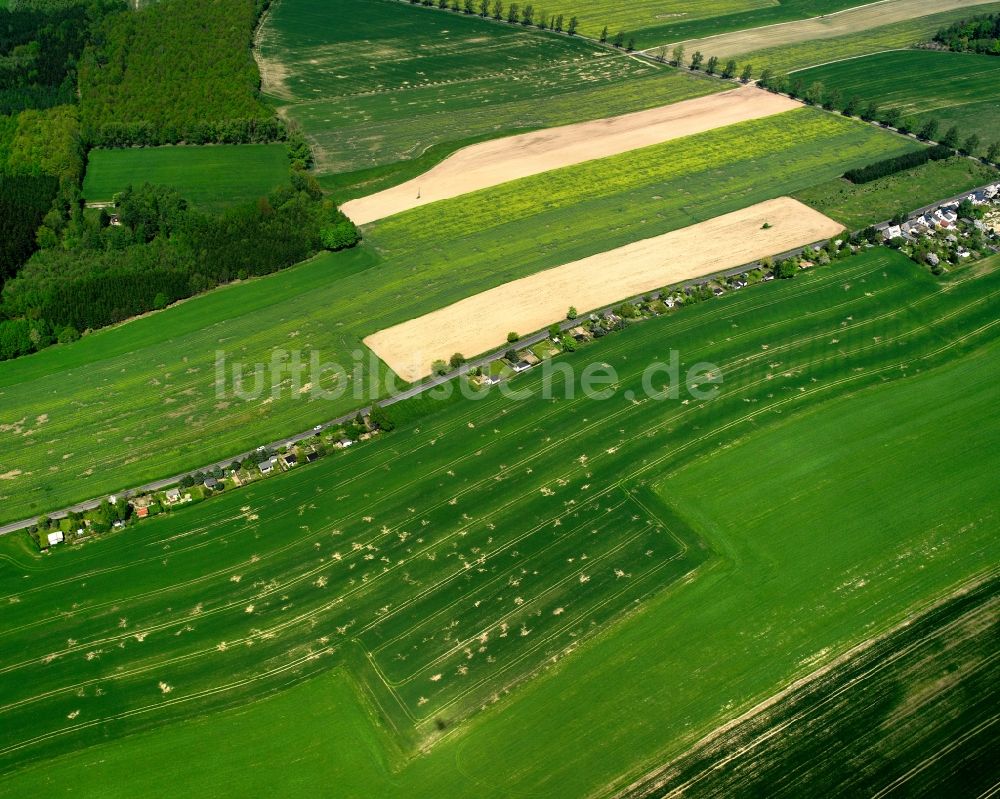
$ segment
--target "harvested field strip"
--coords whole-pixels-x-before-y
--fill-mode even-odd
[[[659,236],[544,271],[489,290],[439,310],[366,337],[363,342],[405,380],[412,382],[429,374],[434,359],[447,359],[453,352],[476,354],[500,345],[509,329],[529,333],[562,318],[570,305],[585,312],[631,296],[749,262],[831,237],[843,229],[842,225],[790,198],[779,198]]]
[[[979,5],[985,5],[993,0],[884,0],[876,3],[842,11],[827,16],[785,23],[688,41],[684,44],[690,53],[698,49],[709,56],[726,58],[769,48],[777,48],[802,42],[836,38],[899,22],[954,10],[964,10]]]
[[[249,748],[264,725],[283,748],[282,718],[309,718],[312,742],[295,755],[297,784],[312,794],[337,773],[345,793],[362,796],[479,796],[553,788],[552,795],[603,795],[627,773],[645,774],[733,716],[903,618],[996,558],[996,509],[989,466],[968,459],[970,440],[994,454],[995,387],[987,367],[996,351],[998,274],[988,271],[942,288],[898,254],[881,250],[630,328],[566,359],[580,369],[597,355],[618,372],[619,390],[605,402],[574,395],[551,401],[537,376],[520,378],[515,398],[494,391],[404,426],[380,444],[362,445],[305,469],[149,523],[146,528],[43,558],[0,540],[15,567],[0,575],[3,645],[0,649],[0,751],[11,773],[0,779],[0,794],[51,794],[69,784],[87,796],[115,784],[111,797],[176,795],[179,784],[195,795],[245,795],[244,785],[287,785],[287,759],[259,758]],[[649,363],[670,347],[721,367],[724,391],[712,402],[633,401]],[[322,674],[346,663],[376,712],[363,713]],[[210,767],[176,770],[178,751],[197,764],[220,748],[236,754],[240,779]],[[938,465],[931,492],[913,488],[928,461]],[[844,481],[853,503],[840,507],[829,481]],[[498,752],[526,767],[494,775]],[[770,515],[746,514],[777,495],[785,498]],[[391,735],[408,746],[428,745],[418,757],[402,757]],[[655,496],[654,486],[685,513],[680,517]],[[947,401],[954,414],[943,427],[939,407]],[[906,429],[914,445],[892,446]]]
[[[653,145],[737,123],[769,116],[799,107],[798,102],[752,87],[745,87],[635,113],[509,137],[465,148],[426,173],[398,186],[345,204],[342,209],[356,224],[364,224],[420,206],[544,172]]]

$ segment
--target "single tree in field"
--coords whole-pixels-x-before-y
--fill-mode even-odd
[[[861,114],[862,119],[867,122],[872,122],[877,118],[879,111],[878,105],[873,101],[867,105],[865,109]]]
[[[952,148],[957,148],[959,143],[959,131],[957,126],[951,126],[941,140],[941,143]]]
[[[517,22],[519,17],[519,5],[516,3],[511,3],[508,7],[507,21],[512,24]]]
[[[695,71],[700,70],[704,57],[700,51],[696,51],[691,57],[690,68]]]
[[[751,63],[746,63],[744,67],[741,74],[740,79],[745,85],[750,82],[752,75],[753,68]]]
[[[660,63],[666,63],[666,46],[662,46],[657,49],[656,60]]]
[[[823,107],[825,110],[832,111],[839,107],[842,97],[841,92],[837,89],[833,89],[825,95],[823,102]]]
[[[627,43],[626,48],[627,52],[634,52],[636,45],[635,39],[630,37]]]
[[[759,85],[766,89],[773,89],[773,80],[774,76],[772,70],[766,67],[761,73],[758,81]]]
[[[615,36],[613,42],[613,46],[619,49],[623,47],[624,43],[624,33],[620,31]]]
[[[901,109],[896,108],[891,108],[884,111],[881,118],[884,125],[891,128],[896,128],[902,115]]]
[[[442,9],[446,9],[448,6],[448,0],[438,0],[438,7]]]
[[[821,103],[824,93],[824,87],[823,83],[819,81],[814,81],[805,92],[805,102],[810,105],[815,105]]]
[[[541,11],[537,16],[536,27],[543,30],[547,28],[547,16],[545,12]]]
[[[432,362],[432,370],[435,374],[439,375],[443,375],[447,373],[449,368],[447,363],[443,360],[439,359]]]
[[[708,59],[706,66],[706,70],[707,74],[711,75],[715,74],[719,59],[715,56],[713,56]]]
[[[561,13],[555,17],[554,24],[550,27],[558,32],[563,32],[563,25],[564,17]]]
[[[939,122],[935,119],[930,119],[922,126],[918,134],[919,138],[930,141],[930,140],[934,140],[937,135],[939,127]]]
[[[962,152],[967,155],[975,155],[980,146],[980,137],[974,133],[967,137],[961,148]]]
[[[572,36],[576,35],[577,30],[579,22],[577,17],[574,16],[570,18],[567,30],[568,35]]]
[[[531,4],[527,4],[524,8],[521,15],[522,19],[522,24],[526,26],[531,25],[533,20],[534,14],[534,9]]]
[[[682,44],[677,44],[672,51],[672,62],[673,66],[678,67],[682,66],[683,64],[685,48]]]
[[[991,163],[995,164],[1000,163],[1000,142],[993,142],[989,147],[986,154],[986,160]]]
[[[734,59],[730,59],[727,63],[723,71],[722,76],[723,78],[730,79],[734,77],[737,70],[737,63]]]
[[[606,25],[603,28],[599,38],[600,43],[606,43],[608,36],[608,29]]]
[[[489,0],[480,0],[479,8],[480,16],[485,19],[489,14]]]
[[[449,362],[452,368],[456,369],[466,362],[465,357],[461,353],[457,352],[450,357]]]
[[[577,309],[573,306],[569,306],[566,317],[570,320],[573,320],[577,318],[578,314]]]
[[[551,324],[548,329],[548,334],[550,339],[555,339],[559,338],[561,334],[561,330],[558,324]]]
[[[464,0],[463,12],[468,15],[473,15],[475,12],[474,4],[474,0]]]
[[[516,331],[510,331],[507,335],[507,339],[508,343],[512,343],[517,341],[520,337]]]
[[[860,98],[853,96],[848,101],[841,112],[846,116],[852,117],[857,115],[860,102]]]
[[[801,78],[796,78],[792,83],[790,88],[788,90],[789,95],[794,98],[798,98],[802,97],[805,91],[804,80]]]
[[[493,18],[498,21],[502,19],[503,11],[504,7],[502,1],[503,0],[494,0],[493,7]]]

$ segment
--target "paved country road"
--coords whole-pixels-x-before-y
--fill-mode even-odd
[[[513,345],[507,345],[468,361],[459,369],[428,378],[378,402],[382,408],[416,396],[461,376],[471,369],[486,365],[499,358],[512,346],[522,349],[538,343],[548,337],[547,331],[540,331],[524,337]],[[217,467],[225,469],[234,461],[242,461],[257,454],[259,449],[268,448],[275,449],[308,440],[317,434],[316,427],[307,431],[263,445],[259,448],[239,453],[213,463],[135,487],[113,492],[117,496],[126,498],[176,485],[184,476],[197,471],[209,472]],[[749,264],[679,283],[673,288],[680,289],[714,279],[734,276],[754,268],[755,264]],[[52,518],[62,518],[71,512],[83,512],[98,507],[105,497],[100,496],[48,514]],[[908,217],[914,218],[943,204],[960,200],[972,193],[987,188],[983,186],[941,200],[911,212]],[[320,430],[338,426],[356,417],[358,413],[367,414],[372,406],[365,406],[319,425]],[[0,525],[0,536],[31,527],[37,520],[38,516]],[[585,314],[581,319],[561,321],[560,328],[566,330],[577,325],[591,314]],[[805,248],[798,249],[774,256],[776,261],[801,253]],[[601,314],[620,304],[626,299],[592,312],[594,314]],[[890,224],[888,220],[874,226],[882,230]]]

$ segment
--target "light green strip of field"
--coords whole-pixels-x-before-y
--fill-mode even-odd
[[[513,401],[496,395],[452,406],[384,439],[84,548],[37,556],[12,539],[0,543],[4,559],[0,665],[0,754],[8,768],[25,767],[0,781],[0,792],[11,797],[72,789],[106,796],[239,795],[243,786],[315,792],[335,778],[338,796],[595,795],[644,772],[707,732],[997,562],[1000,501],[990,487],[1000,462],[1000,421],[992,363],[999,351],[994,307],[1000,288],[997,259],[943,287],[899,254],[879,249],[839,264],[630,328],[567,360],[579,367],[598,358],[618,372],[613,398],[544,400],[537,373],[519,381],[525,393]],[[635,530],[607,511],[632,503],[632,525],[651,518],[673,534],[692,529],[704,542],[687,550],[703,564],[681,583],[671,579],[636,603],[623,591],[643,574],[657,543],[624,551]],[[643,370],[676,347],[685,365],[710,360],[724,377],[717,400],[641,400]],[[290,720],[288,742],[312,741],[293,762],[261,754],[254,746],[281,716]],[[333,668],[344,661],[365,688],[361,710]],[[613,555],[568,561],[562,543]],[[433,742],[419,757],[403,759],[392,741],[405,748]],[[595,540],[586,534],[604,518],[616,520]],[[529,683],[504,690],[528,669]]]
[[[271,365],[275,350],[298,350],[307,365],[313,354],[352,373],[357,352],[364,379],[384,377],[383,365],[365,360],[364,336],[506,282],[824,182],[851,168],[920,146],[864,124],[807,108],[522,180],[406,213],[366,229],[367,245],[358,251],[321,256],[302,266],[247,284],[232,286],[117,328],[100,331],[78,342],[0,365],[4,407],[0,443],[0,515],[8,521],[203,465],[296,432],[366,404],[370,392],[356,378],[342,381],[345,393],[335,400],[314,400],[271,381]],[[220,396],[215,384],[217,350],[232,364],[266,364],[258,398],[244,401],[235,396],[228,378]]]
[[[146,183],[171,186],[194,205],[210,209],[218,209],[257,199],[288,180],[289,163],[284,144],[246,144],[244,145],[172,146],[151,148],[97,149],[90,151],[82,192],[88,202],[107,202],[129,185],[137,186]]]
[[[831,217],[841,221],[851,229],[858,230],[876,221],[886,220],[901,212],[908,212],[971,189],[1000,181],[1000,171],[964,157],[956,157],[943,161],[932,162],[864,184],[854,184],[842,178],[836,178],[796,193],[795,198]]]

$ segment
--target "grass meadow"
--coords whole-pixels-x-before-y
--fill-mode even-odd
[[[890,218],[901,211],[910,211],[964,191],[1000,180],[1000,171],[964,157],[955,157],[944,161],[932,162],[864,184],[853,184],[842,178],[836,178],[795,193],[796,198],[855,230]]]
[[[929,119],[939,119],[941,135],[954,124],[961,131],[961,140],[975,132],[983,143],[978,154],[984,153],[989,143],[1000,140],[1000,59],[984,55],[916,50],[883,53],[805,70],[795,74],[809,86],[816,81],[840,90],[845,97],[857,96],[866,101],[876,101],[882,109],[896,108],[918,125]]]
[[[739,64],[752,63],[758,75],[765,67],[776,73],[785,73],[888,51],[908,48],[931,39],[938,30],[957,20],[967,18],[970,14],[969,9],[957,9],[950,11],[916,17],[907,21],[889,24],[830,39],[815,40],[760,50],[737,57]],[[1000,11],[1000,2],[975,6],[974,14],[988,14]]]
[[[217,209],[257,199],[288,180],[289,164],[285,145],[277,144],[214,145],[196,147],[174,146],[149,148],[97,149],[90,151],[82,192],[88,202],[106,202],[129,185],[148,183],[171,186],[194,205],[209,209]]]
[[[582,40],[530,32],[468,16],[406,5],[389,0],[366,3],[363,16],[349,0],[303,0],[275,5],[261,31],[259,48],[264,87],[283,107],[280,113],[299,124],[313,145],[319,172],[328,174],[361,171],[419,158],[435,148],[439,158],[474,140],[609,116],[675,102],[719,91],[723,86],[596,47]],[[353,18],[350,27],[341,23],[347,15]]]
[[[366,404],[362,382],[384,378],[386,370],[378,361],[340,383],[346,394],[337,400],[312,399],[292,391],[287,373],[274,385],[265,373],[262,398],[250,402],[216,394],[216,352],[221,350],[248,373],[253,363],[270,364],[275,349],[300,350],[307,364],[314,351],[323,362],[336,361],[351,372],[353,353],[365,354],[362,339],[369,334],[519,277],[665,232],[832,179],[845,170],[918,145],[858,122],[803,109],[549,173],[408,212],[365,228],[367,244],[356,251],[325,255],[266,278],[228,287],[118,327],[101,330],[76,343],[0,364],[4,409],[0,440],[0,518],[12,520],[203,465],[307,428]]]
[[[999,504],[992,486],[1000,444],[992,363],[997,354],[998,260],[954,278],[946,289],[898,253],[882,249],[642,324],[567,357],[579,367],[598,358],[618,371],[612,398],[543,400],[538,373],[517,378],[515,399],[492,392],[413,420],[382,441],[363,444],[311,466],[79,548],[37,555],[22,536],[1,539],[0,659],[0,795],[102,790],[106,796],[173,796],[181,784],[195,793],[225,796],[291,781],[305,793],[336,781],[339,795],[420,796],[536,792],[565,795],[600,794],[664,761],[716,726],[996,563]],[[715,400],[651,400],[640,390],[646,366],[673,347],[686,365],[709,360],[724,377]],[[291,759],[259,756],[266,732]],[[316,733],[277,735],[290,718]]]

